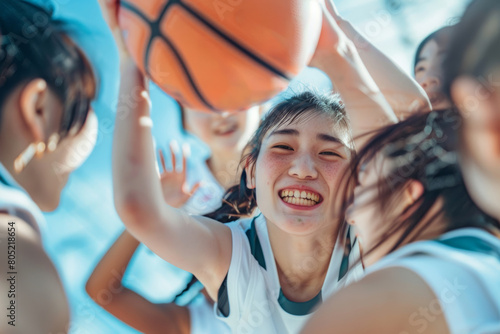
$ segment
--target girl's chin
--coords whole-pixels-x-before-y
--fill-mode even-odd
[[[314,232],[320,229],[322,225],[315,219],[311,220],[306,217],[294,216],[292,217],[288,216],[283,223],[278,226],[281,230],[289,234],[294,235],[306,235]]]

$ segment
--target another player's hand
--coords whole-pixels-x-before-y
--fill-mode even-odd
[[[325,0],[325,4],[326,8],[333,19],[338,23],[342,18],[339,13],[335,5],[333,0]]]
[[[332,0],[318,0],[323,12],[321,34],[316,49],[315,53],[309,64],[309,66],[321,69],[332,66],[332,55],[347,46],[350,41],[345,35],[339,26],[336,20],[341,18],[340,17],[337,10]]]
[[[166,168],[165,159],[162,150],[159,150],[159,155],[161,164],[163,171],[160,175],[160,179],[165,202],[169,205],[173,207],[179,208],[183,206],[196,191],[199,187],[200,183],[195,184],[190,190],[186,177],[187,163],[187,159],[190,153],[188,145],[183,145],[182,152],[182,169],[178,170],[176,167],[176,152],[180,151],[176,141],[172,141],[170,144],[170,150],[172,165],[172,169],[171,171]]]
[[[123,60],[129,57],[125,42],[122,36],[118,21],[118,16],[120,0],[98,0],[105,19],[115,39],[118,49],[120,53],[120,58]]]
[[[99,4],[100,5],[103,12],[105,18],[109,26],[112,31],[118,28],[118,18],[119,0],[98,0]]]

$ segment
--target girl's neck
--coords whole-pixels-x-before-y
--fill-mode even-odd
[[[447,224],[446,218],[444,218],[443,214],[438,212],[438,209],[441,204],[439,204],[432,207],[419,224],[398,247],[397,250],[411,243],[419,241],[436,239],[445,232]],[[365,256],[363,253],[369,250],[364,249],[363,241],[359,239],[362,256],[362,262],[364,267],[370,266],[389,254],[389,253],[394,247],[402,236],[404,231],[399,231],[384,239],[384,242],[378,247]],[[433,222],[429,223],[429,222],[433,217]],[[423,229],[422,226],[426,226]]]
[[[214,152],[211,157],[207,161],[207,165],[212,174],[219,184],[225,189],[227,189],[237,183],[237,173],[240,160],[241,156],[241,152],[227,151],[229,152]]]
[[[321,290],[328,270],[335,243],[334,232],[321,230],[313,235],[303,236],[299,236],[291,235],[282,231],[272,223],[268,222],[268,227],[269,237],[275,260],[281,288],[285,296],[289,299],[296,302],[301,302],[308,301],[315,297]]]

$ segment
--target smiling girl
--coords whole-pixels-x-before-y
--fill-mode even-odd
[[[244,169],[236,202],[231,201],[237,214],[251,212],[256,203],[262,214],[254,219],[245,219],[226,225],[205,217],[192,216],[164,204],[160,183],[155,174],[155,161],[150,127],[149,106],[144,79],[131,62],[125,64],[125,73],[121,88],[122,97],[126,98],[137,86],[142,90],[140,102],[130,110],[127,118],[117,117],[114,144],[114,188],[116,209],[128,229],[134,236],[167,261],[194,274],[203,284],[212,298],[216,300],[219,316],[227,322],[233,331],[243,333],[296,333],[321,300],[346,282],[345,272],[349,264],[342,247],[335,248],[339,223],[343,220],[343,214],[338,205],[337,193],[342,183],[341,175],[347,166],[354,148],[352,137],[396,120],[395,116],[361,62],[352,43],[343,34],[325,7],[322,33],[316,53],[311,63],[329,75],[343,98],[344,105],[332,96],[323,97],[308,93],[292,97],[277,105],[265,119],[248,147],[249,155],[243,159]],[[349,111],[349,122],[345,111]]]

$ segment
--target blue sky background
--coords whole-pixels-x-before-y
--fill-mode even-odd
[[[93,333],[138,333],[106,313],[87,296],[84,289],[85,282],[100,258],[123,230],[123,226],[115,212],[112,197],[111,168],[111,148],[119,79],[117,51],[110,33],[102,17],[96,0],[52,0],[51,5],[55,7],[56,17],[68,22],[75,37],[93,62],[99,77],[100,89],[98,98],[93,105],[99,119],[99,133],[96,147],[87,161],[71,177],[64,191],[59,209],[46,215],[47,223],[43,230],[44,245],[59,271],[67,292],[72,312],[71,334]],[[468,0],[338,0],[336,4],[340,12],[381,49],[406,70],[411,71],[413,53],[419,41],[439,27],[455,22]],[[147,298],[155,302],[168,302],[176,292],[184,287],[186,274],[162,261],[144,248],[127,272],[125,282],[127,286],[141,293]],[[180,141],[187,140],[191,143],[193,155],[189,168],[192,172],[209,154],[208,150],[194,138],[183,138],[179,129],[180,123],[178,109],[173,101],[152,84],[151,93],[153,104],[152,116],[154,123],[153,133],[158,146],[164,148],[171,139],[176,138]],[[311,86],[322,89],[329,88],[329,83],[319,71],[307,69],[293,83],[293,87]],[[49,0],[30,0],[46,5]]]

